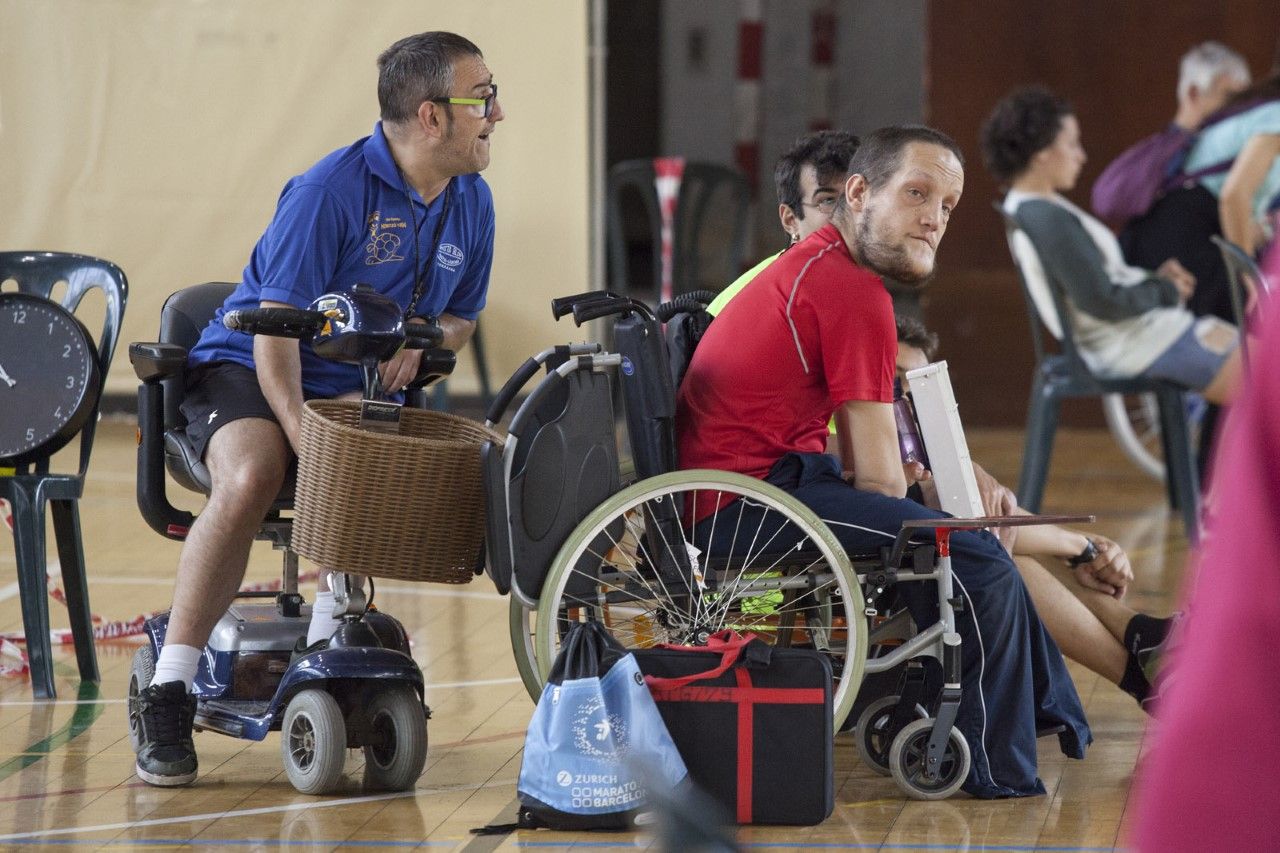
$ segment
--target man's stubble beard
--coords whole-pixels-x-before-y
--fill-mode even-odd
[[[863,266],[882,276],[902,284],[921,287],[931,279],[936,269],[936,264],[932,265],[928,271],[922,274],[912,265],[906,250],[902,245],[896,245],[877,239],[874,224],[876,207],[868,205],[864,211],[854,236],[854,251],[856,260]]]

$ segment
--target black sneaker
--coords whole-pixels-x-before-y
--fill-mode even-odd
[[[139,778],[152,785],[165,787],[188,785],[197,777],[197,761],[192,735],[196,701],[180,680],[151,686],[139,692],[135,700],[141,747],[137,752],[136,771]]]

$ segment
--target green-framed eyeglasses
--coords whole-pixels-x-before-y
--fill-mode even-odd
[[[483,98],[445,97],[429,99],[433,102],[440,103],[475,106],[483,105],[483,117],[489,118],[498,94],[497,84],[490,84],[490,92]]]

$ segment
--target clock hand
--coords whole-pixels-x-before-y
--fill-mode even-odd
[[[6,383],[8,387],[13,387],[17,383],[7,373],[1,365],[0,368],[0,380],[2,380]]]

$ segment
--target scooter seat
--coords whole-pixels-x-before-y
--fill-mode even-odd
[[[164,433],[164,451],[167,470],[177,483],[187,489],[207,495],[211,492],[211,479],[207,468],[196,452],[184,429],[170,429]],[[286,474],[285,480],[275,502],[275,508],[289,508],[293,503],[296,484],[296,464],[292,464]]]

